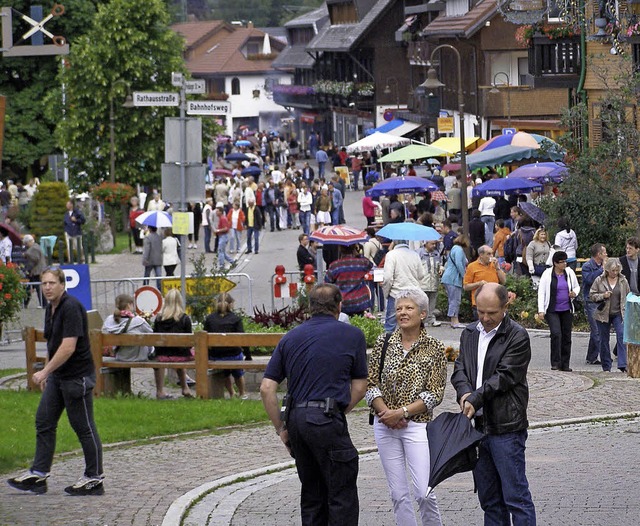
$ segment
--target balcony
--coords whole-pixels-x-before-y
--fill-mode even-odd
[[[568,88],[577,87],[580,75],[580,36],[564,38],[551,39],[546,36],[534,36],[531,40],[528,59],[529,63],[529,72],[533,77],[533,87],[537,88],[541,87]]]
[[[310,86],[296,85],[277,85],[273,87],[273,98],[274,102],[282,106],[298,108],[310,109],[315,107],[316,97],[314,89]]]

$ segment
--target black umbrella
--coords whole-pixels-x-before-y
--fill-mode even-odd
[[[225,157],[225,160],[230,161],[249,161],[250,159],[251,158],[243,153],[237,152],[235,152],[230,154]]]
[[[427,432],[430,454],[430,475],[427,496],[436,485],[455,474],[472,470],[476,465],[478,458],[477,445],[484,435],[473,427],[470,420],[462,413],[454,413],[446,412],[441,414],[431,422],[427,424]]]
[[[544,224],[546,220],[546,215],[542,209],[535,205],[531,203],[527,202],[521,202],[519,205],[522,210],[532,219],[536,222],[540,224]]]

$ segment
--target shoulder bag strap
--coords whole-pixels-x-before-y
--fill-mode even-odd
[[[379,366],[378,381],[381,382],[382,370],[383,370],[386,354],[389,343],[390,338],[392,335],[392,333],[387,333],[383,345],[381,352],[380,362]]]

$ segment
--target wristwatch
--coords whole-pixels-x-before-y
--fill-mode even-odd
[[[408,410],[406,406],[405,406],[402,407],[404,420],[405,419],[409,420],[409,414]]]

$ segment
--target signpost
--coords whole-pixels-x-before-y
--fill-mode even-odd
[[[187,115],[215,115],[222,116],[231,114],[231,103],[227,101],[187,101]]]
[[[178,106],[180,101],[178,93],[170,92],[133,92],[133,103],[135,107],[164,106]]]
[[[195,79],[191,80],[185,80],[185,92],[188,94],[202,94],[206,93],[206,85],[204,79]]]

